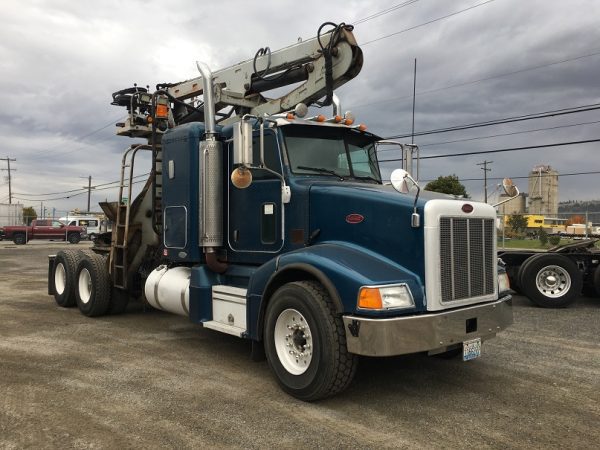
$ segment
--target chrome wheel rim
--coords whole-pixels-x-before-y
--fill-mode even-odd
[[[313,347],[312,334],[309,326],[304,316],[298,311],[294,309],[286,309],[280,313],[275,324],[274,335],[275,348],[280,362],[285,369],[290,373],[294,375],[302,375],[308,368],[312,360],[313,352]]]
[[[551,265],[542,268],[536,275],[536,288],[548,298],[560,298],[568,292],[571,286],[571,278],[568,272],[563,267],[555,265]]]

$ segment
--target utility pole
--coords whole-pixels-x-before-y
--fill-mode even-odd
[[[88,214],[90,211],[90,206],[91,190],[93,189],[91,185],[92,178],[91,175],[87,177],[88,179],[88,187],[85,186],[83,187],[88,189],[88,190],[87,209]],[[79,177],[82,178],[87,178],[85,177]]]
[[[484,201],[486,204],[488,200],[487,181],[487,172],[491,171],[492,169],[491,168],[487,168],[487,165],[493,163],[493,161],[489,161],[485,160],[481,163],[477,163],[477,165],[482,166],[484,166],[480,168],[484,171]]]
[[[414,144],[414,133],[415,115],[416,93],[416,78],[417,64],[417,60],[415,57],[414,61],[414,65],[413,86],[413,94],[412,115],[412,119],[411,140],[411,144]]]
[[[12,159],[8,157],[4,158],[0,158],[0,160],[3,160],[7,162],[7,169],[0,169],[4,171],[8,171],[8,176],[9,196],[9,204],[12,204],[12,199],[11,178],[11,171],[10,162],[12,161],[16,161],[16,159]],[[16,171],[16,168],[11,170]]]

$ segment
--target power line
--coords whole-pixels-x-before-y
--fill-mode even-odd
[[[589,171],[579,172],[560,174],[552,174],[550,175],[542,174],[541,177],[552,177],[550,176],[559,177],[577,176],[586,175],[595,175],[600,174],[600,170],[596,171]],[[485,178],[462,178],[458,177],[460,182],[473,181],[483,181]],[[509,176],[508,178],[515,180],[516,179],[528,179],[530,176]],[[502,180],[508,177],[488,177],[487,180]],[[435,179],[427,179],[418,181],[425,183],[437,180]],[[388,178],[383,181],[390,181]],[[538,175],[535,176],[538,177]]]
[[[552,174],[550,175],[542,174],[541,177],[566,177],[570,176],[593,175],[600,174],[600,170],[596,171],[591,171],[579,172],[560,174]],[[459,176],[459,181],[463,182],[466,181],[483,181],[483,178],[460,178]],[[511,176],[507,178],[516,179],[528,179],[530,176]],[[507,177],[488,177],[487,180],[502,180]],[[419,180],[423,182],[435,181],[433,178],[429,180]],[[535,176],[538,177],[538,175]]]
[[[34,194],[16,193],[17,195],[26,196],[32,196],[36,197],[56,195],[65,194],[82,191],[85,192],[89,188],[85,187],[87,188],[82,188],[64,191],[50,193]],[[120,180],[116,180],[116,181],[105,183],[95,185],[93,188],[96,188],[110,185],[120,183]],[[132,177],[132,179],[135,179],[143,177],[147,177],[151,173],[150,172],[143,174]],[[113,188],[118,186],[112,186]],[[97,190],[103,190],[102,188]]]
[[[534,132],[551,130],[574,127],[579,126],[600,123],[600,121],[593,121],[589,122],[584,122],[573,124],[550,127],[519,131],[515,132],[498,134],[462,139],[447,141],[425,144],[420,144],[418,148],[448,144],[455,143],[487,139],[491,138],[507,136],[530,133]],[[396,150],[388,148],[386,149],[381,149],[380,151]]]
[[[593,52],[565,59],[539,65],[524,68],[512,71],[489,76],[473,80],[465,81],[437,88],[422,91],[416,93],[417,96],[430,94],[453,88],[474,84],[490,80],[526,72],[574,61],[594,56],[600,55],[600,51],[594,51],[599,49],[593,49]],[[410,94],[405,96],[393,97],[378,101],[354,105],[354,108],[365,106],[369,106],[384,103],[398,101],[398,100],[411,98]]]
[[[417,2],[419,0],[409,0],[403,3],[398,4],[386,9],[370,15],[366,17],[353,21],[353,25],[357,25],[373,19],[387,14]]]
[[[473,9],[495,1],[496,0],[487,0],[487,1],[474,5],[470,7],[466,8],[426,22],[404,29],[372,40],[365,43],[361,44],[361,46],[365,46],[378,41],[410,31],[430,24],[436,22],[449,18]]]
[[[44,202],[51,201],[67,199],[87,193],[87,188],[81,192],[76,193],[63,197],[49,198],[39,199],[41,198],[34,199],[30,198],[14,197],[17,199],[25,201],[32,201],[30,202],[42,201]],[[120,186],[109,186],[104,188],[96,189],[96,191],[116,189]],[[147,180],[140,180],[132,183],[132,185],[142,183]]]
[[[566,115],[595,110],[600,109],[600,102],[594,104],[584,105],[547,111],[542,112],[491,120],[463,125],[458,125],[449,127],[418,132],[414,133],[415,136],[421,136],[470,129],[516,122]],[[401,134],[387,137],[384,139],[399,139],[411,137],[411,133],[406,134]]]
[[[480,151],[467,152],[448,154],[425,156],[420,157],[420,159],[430,159],[474,155],[496,153],[516,151],[554,147],[570,145],[577,145],[596,142],[600,142],[600,139],[588,139],[590,140],[574,141],[557,143],[532,146],[528,146],[508,148]],[[402,161],[401,157],[396,159],[391,159],[379,160],[380,163],[387,162],[395,162]]]

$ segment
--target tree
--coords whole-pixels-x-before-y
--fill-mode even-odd
[[[509,217],[507,222],[512,231],[516,233],[524,231],[527,228],[528,222],[526,217],[522,215],[513,215]]]
[[[24,207],[23,210],[23,221],[28,225],[30,225],[32,220],[33,220],[37,219],[37,214],[34,208],[32,207]]]
[[[539,227],[538,237],[540,241],[540,243],[544,246],[548,243],[548,239],[549,239],[548,233],[543,227]]]
[[[442,193],[449,194],[466,198],[468,197],[465,187],[459,180],[459,179],[455,174],[447,176],[440,176],[435,180],[430,182],[425,186],[425,190]]]

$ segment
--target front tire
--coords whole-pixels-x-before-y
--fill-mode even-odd
[[[572,303],[582,291],[583,279],[577,265],[567,257],[559,254],[544,254],[532,257],[531,261],[525,263],[521,279],[523,291],[532,302],[541,307],[558,308],[565,307]]]
[[[347,351],[345,333],[342,319],[335,311],[332,300],[321,284],[311,281],[300,281],[286,284],[276,291],[267,307],[265,323],[265,351],[269,365],[282,389],[294,397],[306,401],[312,401],[335,395],[349,386],[355,374],[358,358]]]
[[[105,258],[95,253],[87,253],[80,262],[77,269],[76,282],[76,301],[81,313],[89,317],[93,317],[106,314],[110,304],[111,284]]]

